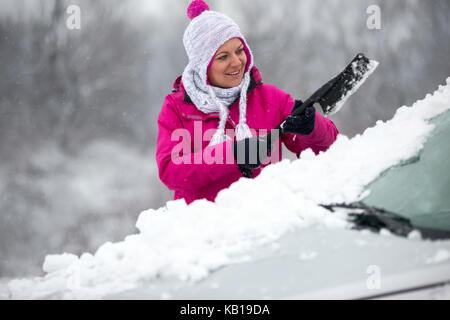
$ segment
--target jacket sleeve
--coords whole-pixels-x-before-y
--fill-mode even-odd
[[[282,136],[282,141],[289,150],[297,155],[298,159],[301,152],[309,148],[311,148],[315,154],[319,154],[319,152],[326,151],[335,141],[339,132],[333,122],[329,119],[324,117],[316,111],[315,118],[315,126],[313,132],[309,135],[286,134]],[[281,123],[290,115],[295,102],[293,98],[288,94],[280,90],[281,114]]]
[[[169,95],[165,100],[161,111],[158,118],[158,132],[156,158],[160,179],[170,190],[195,190],[204,187],[213,182],[227,175],[235,176],[237,181],[242,176],[238,166],[234,158],[232,150],[233,145],[231,140],[211,147],[209,146],[193,154],[190,141],[193,141],[194,137],[182,137],[186,148],[180,149],[180,140],[173,139],[172,135],[176,129],[184,129],[181,120],[173,98]],[[209,159],[215,159],[214,163],[207,164],[212,161],[204,161],[204,155],[209,155]]]

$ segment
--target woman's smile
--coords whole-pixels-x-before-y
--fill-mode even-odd
[[[239,74],[241,70],[238,70],[238,71],[230,73],[226,73],[226,75],[233,76],[235,76]]]

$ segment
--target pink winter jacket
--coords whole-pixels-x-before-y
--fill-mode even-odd
[[[198,110],[185,92],[180,76],[175,82],[173,93],[167,95],[158,118],[158,133],[156,158],[161,181],[171,190],[175,191],[174,200],[184,198],[188,204],[198,199],[206,199],[210,201],[214,201],[218,193],[240,179],[242,175],[233,156],[231,140],[214,146],[208,146],[210,139],[218,127],[219,113],[206,114]],[[247,123],[250,128],[256,130],[267,129],[265,134],[285,120],[290,114],[295,102],[291,96],[273,85],[263,84],[261,76],[257,68],[253,67],[251,71],[251,80],[247,96]],[[284,134],[275,146],[278,155],[270,158],[270,163],[282,161],[281,142],[291,151],[299,157],[301,152],[310,148],[317,154],[322,151],[326,151],[336,139],[338,131],[333,122],[316,112],[315,130],[307,136]],[[239,120],[239,103],[237,101],[229,107],[229,115],[225,128],[229,137]],[[253,178],[257,176],[267,164],[258,169],[254,170]],[[207,160],[205,154],[215,158],[214,164]],[[257,131],[255,134],[265,135]]]

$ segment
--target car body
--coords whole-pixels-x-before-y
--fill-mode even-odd
[[[416,232],[399,235],[388,224],[378,230],[354,223],[354,228],[325,228],[318,226],[290,231],[278,240],[252,251],[244,261],[221,268],[199,282],[187,283],[174,279],[154,282],[150,285],[106,297],[125,299],[245,299],[450,299],[450,167],[448,163],[450,156],[450,145],[447,140],[450,135],[450,111],[432,120],[435,128],[419,154],[387,170],[366,188],[370,193],[362,202],[367,206],[382,209],[404,218]],[[335,208],[334,210],[350,210],[343,208]]]
[[[136,224],[140,233],[126,237],[124,241],[104,244],[93,254],[85,253],[79,257],[73,254],[47,255],[43,266],[46,276],[34,279],[14,280],[8,283],[10,299],[165,299],[221,300],[352,299],[450,299],[450,168],[448,162],[450,155],[450,77],[446,85],[412,106],[399,108],[393,120],[382,122],[351,139],[341,136],[327,152],[316,155],[308,149],[295,161],[284,161],[268,167],[255,179],[242,179],[220,193],[214,202],[200,200],[188,205],[180,200],[170,202],[157,210],[150,209],[141,213]]]

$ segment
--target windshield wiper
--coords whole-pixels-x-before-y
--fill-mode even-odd
[[[435,229],[419,227],[413,225],[410,220],[398,214],[379,208],[367,205],[362,202],[356,202],[349,204],[342,204],[320,205],[333,213],[337,208],[350,210],[349,217],[353,225],[352,229],[360,230],[367,229],[374,232],[378,232],[385,229],[398,236],[407,237],[411,232],[415,230],[419,231],[423,239],[437,240],[442,239],[450,239],[450,231]],[[350,211],[355,210],[354,213]]]

